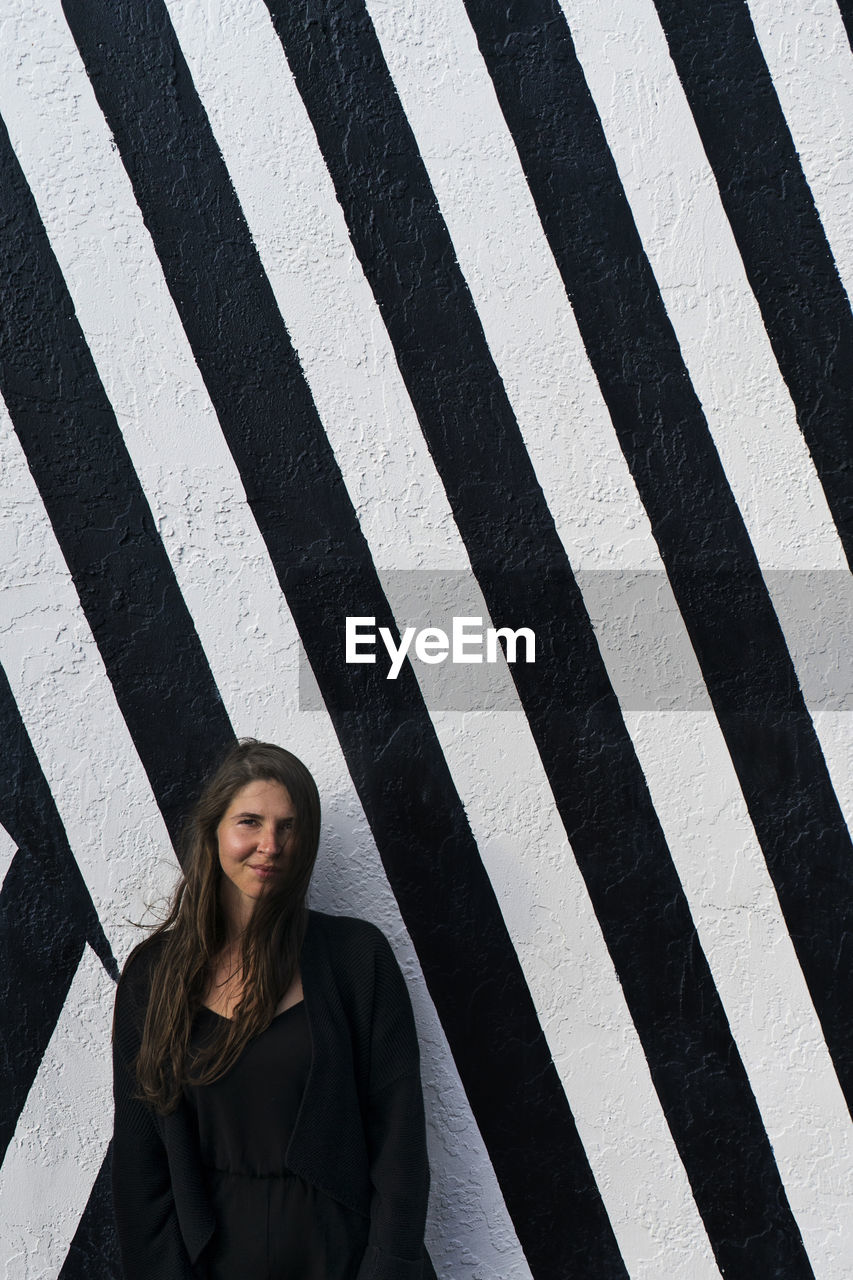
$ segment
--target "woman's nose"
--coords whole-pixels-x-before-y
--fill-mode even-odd
[[[274,827],[265,827],[261,830],[258,843],[259,851],[273,855],[278,853],[280,849],[280,842]]]

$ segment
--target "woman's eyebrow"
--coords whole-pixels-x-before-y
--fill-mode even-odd
[[[251,818],[263,821],[264,815],[251,811],[240,811],[231,816],[236,819],[247,818]],[[280,822],[295,822],[295,815],[291,815],[276,820]]]

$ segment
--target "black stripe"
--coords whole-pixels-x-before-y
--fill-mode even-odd
[[[18,847],[0,891],[0,972],[3,976],[3,998],[0,1004],[0,1154],[2,1160],[57,1022],[87,941],[115,979],[118,970],[81,874],[73,857],[51,794],[22,721],[4,671],[0,670],[0,822]]]
[[[232,735],[227,716],[73,308],[73,304],[4,126],[0,138],[0,278],[15,285],[6,290],[0,322],[0,387],[130,732],[170,832],[174,838],[188,800]]]
[[[837,0],[838,7],[846,30],[851,49],[853,49],[853,3],[849,0]]]
[[[124,1280],[113,1213],[111,1185],[111,1144],[105,1156],[57,1280]]]
[[[396,356],[494,621],[533,627],[537,637],[536,666],[515,665],[513,674],[568,834],[614,959],[661,1099],[718,1256],[732,1274],[771,1274],[782,1258],[789,1274],[810,1274],[751,1091],[691,920],[690,913],[576,586],[481,329],[481,325],[363,4],[354,1],[321,6],[266,0],[332,176],[356,248],[395,348]]]
[[[112,0],[67,0],[63,7],[136,192],[168,283],[330,714],[480,1127],[525,1249],[542,1277],[563,1277],[575,1266],[577,1275],[624,1276],[624,1270],[521,970],[434,732],[410,670],[393,685],[378,667],[348,667],[342,659],[343,619],[346,614],[367,614],[390,626],[392,621],[365,541],[162,3],[115,4]]]
[[[686,369],[610,154],[557,0],[529,0],[513,7],[511,25],[502,7],[466,0],[466,5],[574,310],[589,357],[643,502],[715,708],[805,976],[848,1102],[853,1098],[853,991],[842,962],[845,939],[853,938],[853,850],[773,607]]]
[[[675,67],[685,91],[781,371],[791,393],[801,430],[809,447],[849,561],[853,566],[853,315],[755,33],[746,0],[655,0]]]
[[[62,878],[67,869],[50,851],[42,864],[40,848],[34,854],[26,848],[19,849],[8,871],[0,896],[0,954],[4,977],[4,997],[0,1005],[0,1099],[0,1159],[5,1154],[66,999],[86,943],[79,921],[69,920],[62,897]],[[47,888],[39,882],[43,865],[54,883]]]

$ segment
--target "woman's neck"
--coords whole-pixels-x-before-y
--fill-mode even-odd
[[[226,926],[226,938],[228,943],[239,945],[246,928],[251,918],[255,904],[253,900],[247,898],[237,890],[226,879],[220,885],[219,899]]]

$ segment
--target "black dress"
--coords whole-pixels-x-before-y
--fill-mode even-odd
[[[299,961],[313,1058],[296,1124],[283,1163],[313,1188],[324,1191],[321,1234],[332,1237],[343,1205],[347,1242],[330,1264],[346,1277],[351,1258],[360,1257],[356,1280],[436,1280],[423,1244],[429,1185],[429,1175],[417,1036],[406,985],[390,946],[378,928],[364,921],[311,911]],[[204,1273],[217,1225],[200,1156],[197,1111],[183,1093],[175,1110],[162,1114],[139,1098],[135,1069],[150,1001],[152,976],[168,940],[163,933],[143,942],[129,957],[117,987],[112,1051],[115,1110],[111,1177],[116,1228],[125,1280],[195,1280]],[[262,1070],[263,1084],[274,1095],[283,1064],[277,1060],[274,1077]],[[265,1276],[266,1258],[260,1270],[239,1269],[240,1280]],[[257,1239],[257,1223],[248,1232]],[[259,1087],[254,1077],[247,1091]]]
[[[215,1235],[201,1257],[197,1271],[211,1280],[351,1280],[356,1274],[367,1244],[368,1219],[341,1204],[286,1168],[285,1155],[301,1104],[312,1061],[311,1035],[303,1001],[276,1015],[267,1029],[249,1042],[233,1068],[210,1085],[185,1087],[185,1096],[196,1121],[207,1189],[216,1218]],[[203,1006],[194,1019],[191,1046],[198,1049],[216,1029],[221,1016]]]

